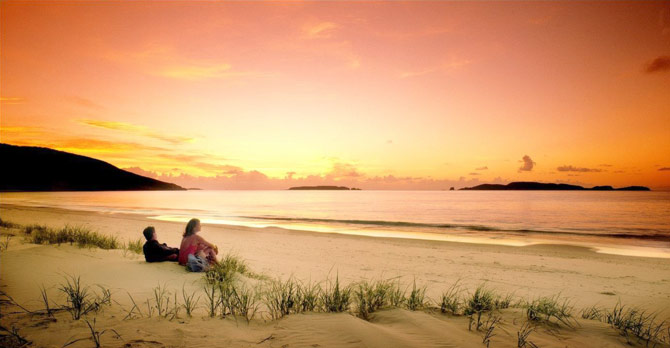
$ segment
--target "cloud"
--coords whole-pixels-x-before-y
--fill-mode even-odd
[[[536,163],[527,155],[524,155],[520,162],[523,162],[523,164],[518,170],[519,172],[524,171],[532,171]]]
[[[611,167],[614,165],[608,164],[599,164],[599,166],[606,167]]]
[[[0,103],[5,104],[20,104],[24,103],[25,99],[20,97],[0,97]]]
[[[644,68],[644,72],[649,73],[654,73],[661,72],[670,71],[670,56],[660,56],[647,63]]]
[[[483,167],[476,168],[475,170],[479,170],[477,171],[484,170],[488,170],[488,167],[487,166],[483,166]]]
[[[80,106],[87,107],[87,108],[100,110],[105,109],[102,105],[96,103],[88,99],[76,96],[69,96],[71,97],[67,97],[67,100],[71,102]]]
[[[143,126],[122,122],[87,119],[78,120],[79,123],[95,127],[109,129],[152,138],[161,140],[173,144],[192,142],[194,139],[190,137],[172,135],[160,133]]]
[[[561,166],[557,167],[557,170],[561,172],[583,172],[581,173],[588,172],[602,172],[602,170],[600,169],[591,168],[575,167],[571,165],[563,165],[565,166]]]
[[[329,38],[334,34],[334,30],[338,28],[338,25],[332,22],[325,21],[323,22],[313,23],[309,23],[303,26],[302,30],[305,37],[311,39]]]
[[[663,168],[659,168],[658,171],[670,171],[670,167],[661,167]]]
[[[327,177],[335,179],[350,178],[354,178],[361,177],[364,175],[358,171],[353,164],[337,162],[333,164],[331,171],[326,174]]]
[[[209,79],[219,79],[237,77],[258,77],[269,76],[272,74],[264,74],[256,72],[246,71],[233,71],[231,64],[200,64],[196,65],[185,65],[171,66],[164,68],[155,74],[161,76],[176,79],[195,81],[199,81]]]
[[[401,72],[398,76],[403,79],[408,78],[420,76],[432,73],[441,73],[445,74],[453,71],[458,70],[470,64],[472,61],[468,59],[452,57],[446,61],[441,64],[423,69],[413,70]]]
[[[477,176],[482,174],[480,173],[472,172],[470,173],[469,174],[469,175],[473,176]]]
[[[391,175],[369,177],[357,172],[360,176],[340,177],[336,178],[330,173],[319,175],[308,175],[300,177],[293,171],[287,172],[285,176],[281,178],[270,177],[257,170],[242,170],[232,175],[204,176],[197,176],[181,173],[161,173],[145,170],[136,166],[124,168],[124,169],[142,175],[177,184],[184,187],[195,187],[205,189],[250,189],[283,190],[293,186],[333,185],[362,188],[366,190],[447,190],[451,187],[459,188],[469,186],[475,186],[481,183],[478,178],[467,179],[463,176],[456,180],[444,179],[435,179],[428,177],[399,177]],[[491,182],[503,184],[509,182],[498,177]]]
[[[210,79],[224,79],[242,77],[261,77],[272,76],[275,74],[264,73],[253,71],[243,71],[235,69],[225,58],[197,58],[189,57],[177,52],[173,46],[157,44],[151,44],[138,51],[123,51],[109,50],[103,53],[104,58],[123,65],[134,67],[147,74],[157,76],[173,79],[192,81],[200,81]]]

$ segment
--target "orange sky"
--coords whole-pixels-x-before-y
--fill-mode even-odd
[[[115,165],[184,185],[208,188],[283,188],[295,184],[345,184],[370,189],[437,189],[481,183],[525,180],[614,186],[639,185],[670,189],[670,2],[283,2],[31,2],[1,1],[0,141],[11,144],[44,146],[102,159]]]

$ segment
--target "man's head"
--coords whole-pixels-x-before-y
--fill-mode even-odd
[[[143,233],[147,241],[154,239],[155,235],[155,229],[153,226],[149,226],[144,229]]]

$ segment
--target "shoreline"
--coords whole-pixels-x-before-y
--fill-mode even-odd
[[[253,222],[249,223],[233,220],[225,220],[206,218],[199,218],[203,224],[225,228],[253,231],[263,229],[276,229],[293,233],[323,234],[367,238],[375,238],[406,241],[423,241],[447,243],[521,247],[552,245],[568,246],[578,248],[585,248],[595,253],[631,257],[670,259],[670,244],[666,247],[637,245],[625,245],[626,241],[634,240],[637,238],[614,238],[606,236],[598,236],[586,237],[581,240],[570,240],[569,236],[557,234],[548,238],[536,237],[540,235],[549,236],[551,232],[537,233],[536,236],[526,235],[516,237],[509,233],[503,236],[499,235],[472,234],[468,235],[461,233],[435,233],[419,231],[366,229],[352,229],[323,226],[278,225]],[[41,206],[22,205],[9,203],[0,203],[0,209],[15,209],[41,211],[48,210],[59,211],[65,213],[112,215],[128,218],[179,224],[185,224],[191,217],[146,214],[142,213],[108,212]],[[192,215],[198,217],[197,211]],[[612,243],[605,243],[608,239]],[[645,240],[640,238],[637,242]]]

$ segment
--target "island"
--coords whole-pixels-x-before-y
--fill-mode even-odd
[[[557,183],[521,182],[512,182],[506,185],[498,184],[483,184],[472,187],[461,188],[460,190],[564,190],[595,191],[650,191],[649,187],[639,186],[631,186],[619,188],[614,188],[611,186],[595,186],[592,188],[587,188],[576,185]]]
[[[343,186],[299,186],[295,187],[292,187],[287,190],[362,190],[359,188],[350,188]]]
[[[41,147],[18,146],[0,143],[0,156],[5,164],[0,172],[0,191],[111,191],[134,190],[186,190],[180,186],[139,175],[120,169],[109,163],[88,157]]]

